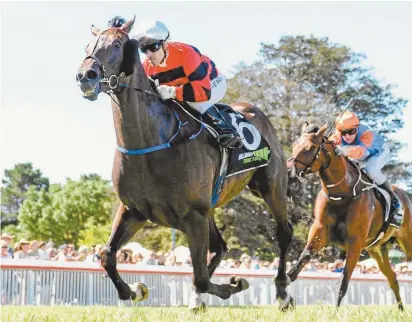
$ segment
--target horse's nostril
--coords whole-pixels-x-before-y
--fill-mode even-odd
[[[89,70],[85,73],[87,74],[85,75],[88,80],[92,80],[97,78],[98,75],[97,74],[94,70]]]
[[[83,74],[79,72],[80,73],[77,73],[76,77],[76,81],[80,81],[82,79],[83,75]]]

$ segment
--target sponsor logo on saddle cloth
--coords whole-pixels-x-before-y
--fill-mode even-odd
[[[239,173],[265,166],[270,162],[270,154],[271,152],[269,143],[264,139],[255,126],[245,119],[242,114],[236,112],[230,109],[224,108],[224,104],[217,104],[217,106],[227,122],[234,127],[242,139],[244,146],[241,148],[229,149],[229,162],[227,176],[230,176]]]

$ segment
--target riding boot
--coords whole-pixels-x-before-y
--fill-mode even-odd
[[[387,180],[383,184],[379,185],[379,187],[385,190],[390,194],[391,198],[391,211],[389,215],[389,224],[399,229],[401,225],[403,220],[403,216],[402,212],[403,212],[402,206],[397,196],[394,192],[391,186]]]
[[[220,145],[225,148],[239,148],[243,146],[242,140],[234,128],[229,124],[228,124],[219,111],[213,104],[203,115],[206,116],[203,120],[206,124],[213,128],[217,134],[217,140]]]

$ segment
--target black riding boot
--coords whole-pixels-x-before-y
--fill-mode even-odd
[[[228,124],[221,114],[215,106],[211,106],[203,115],[204,116],[203,121],[208,125],[212,127],[217,133],[217,140],[220,145],[225,148],[238,148],[243,146],[242,140],[238,134],[232,126]]]
[[[401,213],[402,211],[402,207],[399,200],[388,181],[386,181],[382,184],[378,186],[387,191],[390,195],[392,200],[391,207],[391,211],[389,215],[390,226],[391,225],[399,229],[402,223],[403,217]]]

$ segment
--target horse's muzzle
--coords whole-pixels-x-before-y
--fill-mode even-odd
[[[97,97],[101,91],[101,85],[100,81],[102,76],[101,75],[100,69],[94,60],[90,59],[86,59],[83,63],[78,72],[76,76],[76,80],[83,94],[83,97],[93,101],[97,99]]]

